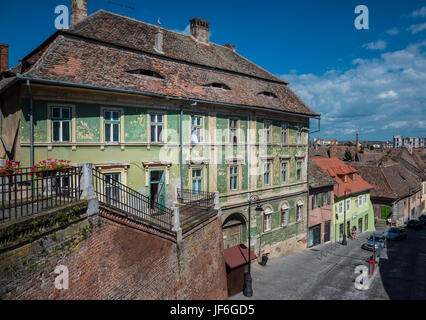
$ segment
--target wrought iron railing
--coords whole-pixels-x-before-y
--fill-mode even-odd
[[[173,216],[173,210],[152,200],[148,197],[112,178],[111,176],[105,175],[96,169],[93,169],[94,187],[95,192],[101,204],[112,209],[117,209],[125,214],[133,216],[136,220],[140,220],[154,227],[158,227],[162,229],[172,230],[173,226],[172,220]]]
[[[80,187],[81,167],[70,167],[51,170],[32,172],[30,168],[18,168],[13,172],[7,174],[3,173],[0,177],[0,220],[1,222],[33,215],[39,212],[74,202],[80,199],[81,192]]]
[[[184,204],[189,206],[200,207],[205,209],[209,209],[214,207],[215,203],[214,204],[215,198],[215,192],[196,191],[198,190],[183,189],[177,188],[177,199],[179,203]]]

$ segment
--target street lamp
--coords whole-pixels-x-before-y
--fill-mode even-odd
[[[346,234],[346,228],[347,230],[346,221],[346,197],[347,191],[348,191],[350,195],[351,190],[349,189],[345,189],[344,194],[344,204],[343,202],[344,208],[344,226],[343,224],[344,229],[344,233],[342,243],[342,245],[347,245]]]
[[[249,262],[248,267],[248,274],[243,292],[244,296],[249,297],[253,295],[252,283],[251,272],[251,219],[251,207],[252,203],[257,203],[257,205],[255,209],[256,212],[262,212],[263,210],[262,206],[261,206],[259,197],[256,195],[250,195],[249,199],[248,218],[248,258]]]

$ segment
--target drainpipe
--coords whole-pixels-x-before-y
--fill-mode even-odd
[[[30,84],[30,80],[27,79],[26,84],[28,88],[29,92],[30,106],[30,166],[33,167],[34,165],[34,133],[33,114],[33,98]]]
[[[180,150],[180,173],[181,179],[180,183],[181,191],[182,193],[183,187],[183,107],[188,105],[189,104],[185,104],[180,106]],[[195,106],[199,103],[197,102],[195,102],[191,104],[188,106]]]
[[[310,134],[318,132],[320,132],[320,118],[318,118],[318,130],[312,131],[308,131],[308,143],[307,162],[307,248],[309,245],[309,211],[310,201],[309,197],[310,195],[309,178],[310,170],[309,165],[310,157],[309,153],[310,145],[309,147],[310,139]]]

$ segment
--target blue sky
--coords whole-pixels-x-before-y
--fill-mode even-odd
[[[406,136],[426,136],[426,1],[342,0],[259,1],[245,0],[167,1],[113,0],[134,8],[125,10],[127,16],[155,24],[159,16],[163,27],[183,32],[188,32],[188,21],[196,16],[210,21],[211,41],[219,44],[230,43],[236,46],[239,53],[290,83],[290,87],[314,110],[322,114],[321,132],[312,137],[346,139],[355,138],[355,132],[359,132],[361,140],[391,140],[394,133]],[[62,4],[70,7],[71,0],[46,0],[40,1],[18,0],[1,0],[0,22],[0,43],[10,44],[10,66],[16,65],[18,61],[54,32],[55,7]],[[358,30],[354,27],[355,7],[362,4],[369,8],[369,30]],[[87,0],[89,14],[101,9],[121,13],[121,8],[108,2],[112,0]]]

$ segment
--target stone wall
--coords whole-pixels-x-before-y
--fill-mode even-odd
[[[223,249],[221,225],[216,216],[185,235],[182,242],[178,243],[171,237],[103,211],[99,214],[89,217],[82,215],[62,228],[48,230],[38,238],[25,243],[3,248],[0,252],[0,299],[223,299],[227,298],[226,276]],[[54,269],[59,265],[67,266],[69,273],[69,290],[56,290],[54,283],[57,276]]]

